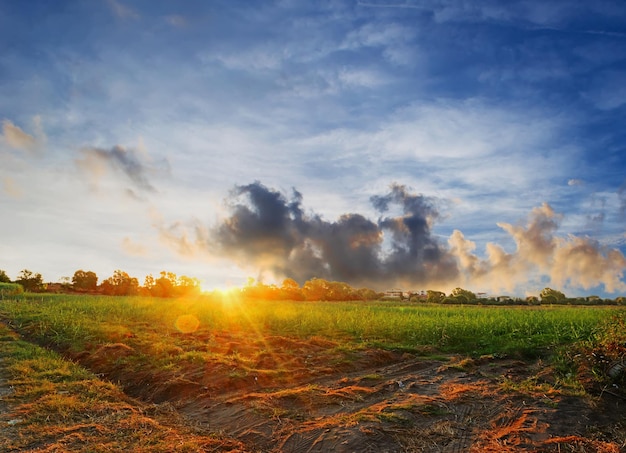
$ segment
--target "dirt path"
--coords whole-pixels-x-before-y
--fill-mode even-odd
[[[342,350],[332,341],[315,338],[308,340],[278,337],[259,339],[213,334],[200,342],[218,356],[225,354],[233,360],[227,367],[223,361],[190,362],[185,370],[169,373],[127,366],[140,346],[131,342],[111,344],[71,357],[95,372],[119,384],[129,396],[175,411],[175,420],[203,436],[218,436],[238,451],[261,452],[395,452],[453,453],[472,452],[594,452],[615,453],[626,450],[626,401],[607,393],[600,397],[576,397],[559,388],[551,371],[540,362],[528,362],[507,358],[485,357],[473,360],[450,357],[445,360],[428,359],[411,354],[375,349]],[[0,377],[0,413],[5,409],[3,398],[10,391]],[[2,419],[2,435],[15,435],[9,420]],[[268,352],[259,355],[260,340]],[[249,365],[245,372],[236,364],[241,362]],[[249,360],[252,356],[256,362],[251,369]]]
[[[531,364],[514,360],[484,359],[463,369],[436,361],[423,360],[406,354],[393,357],[393,363],[329,374],[286,388],[255,391],[254,387],[219,395],[202,394],[192,401],[179,401],[180,411],[188,418],[240,440],[253,449],[278,452],[439,452],[458,453],[472,451],[580,451],[617,452],[624,447],[624,435],[620,438],[615,420],[623,420],[626,415],[625,405],[608,399],[597,402],[587,399],[554,394],[502,392],[503,379],[521,382],[536,371],[529,368]]]

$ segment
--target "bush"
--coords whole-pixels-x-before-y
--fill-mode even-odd
[[[24,290],[23,285],[16,283],[8,283],[0,282],[0,298],[4,299],[4,297],[8,297],[23,294]]]

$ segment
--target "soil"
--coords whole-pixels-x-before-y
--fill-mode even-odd
[[[220,360],[188,363],[183,370],[167,372],[127,366],[138,346],[130,342],[109,344],[71,358],[121,386],[127,394],[142,401],[172,407],[183,422],[194,427],[194,432],[215,433],[251,452],[433,452],[441,453],[488,452],[626,452],[626,401],[621,393],[606,391],[579,397],[559,387],[553,371],[540,360],[529,361],[512,358],[487,356],[475,359],[451,356],[434,359],[426,355],[378,349],[343,350],[338,343],[321,338],[299,339],[280,337],[257,338],[243,334],[213,333],[203,339],[208,351],[233,358],[229,365]],[[184,352],[184,337],[181,333],[179,352]]]
[[[143,400],[170,404],[191,423],[208,432],[217,432],[242,442],[251,451],[282,452],[466,452],[470,451],[619,452],[626,448],[626,402],[620,394],[603,392],[601,396],[574,396],[558,389],[553,371],[540,361],[532,362],[492,356],[470,359],[451,356],[439,361],[412,354],[378,349],[344,350],[335,342],[319,338],[305,340],[281,337],[256,338],[242,334],[209,334],[203,341],[213,353],[234,357],[231,369],[222,362],[196,364],[174,374],[156,374],[111,367],[111,359],[132,354],[132,349],[125,345],[106,345],[81,361],[89,367],[121,383],[126,392]]]

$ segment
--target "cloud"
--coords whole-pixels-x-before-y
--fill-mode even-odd
[[[244,266],[251,266],[278,277],[289,277],[301,282],[314,277],[318,277],[376,286],[401,284],[406,286],[448,280],[454,277],[457,271],[453,257],[446,252],[431,233],[431,226],[438,215],[433,199],[413,194],[404,186],[392,184],[389,193],[371,198],[371,203],[381,215],[376,221],[359,214],[349,213],[342,215],[335,221],[328,221],[314,213],[306,213],[302,205],[302,195],[295,188],[290,197],[256,182],[251,184],[235,187],[227,201],[229,215],[215,226],[199,229],[196,224],[192,233],[182,229],[180,224],[160,228],[162,237],[180,252],[193,255],[196,246],[208,247],[207,252],[231,259]],[[399,215],[390,215],[391,209],[399,210]]]
[[[185,28],[188,24],[187,20],[184,16],[178,15],[169,15],[164,17],[167,23],[174,27],[181,28]]]
[[[567,186],[581,186],[585,185],[585,182],[583,180],[573,178],[575,179],[569,179],[567,184],[569,185]]]
[[[128,254],[132,256],[140,256],[138,257],[148,256],[148,251],[146,247],[133,241],[130,237],[124,237],[121,245],[123,250]]]
[[[188,256],[209,255],[232,260],[242,267],[259,271],[277,278],[289,277],[301,282],[316,277],[381,288],[396,286],[407,288],[451,289],[457,286],[469,287],[476,290],[511,291],[525,290],[530,285],[548,284],[564,289],[604,287],[608,292],[623,291],[626,287],[622,280],[626,265],[626,258],[619,250],[606,247],[586,237],[556,235],[563,217],[546,204],[532,209],[525,224],[498,223],[499,227],[511,236],[516,249],[509,253],[499,244],[487,243],[483,256],[476,254],[476,245],[459,230],[453,232],[446,243],[442,243],[432,230],[441,217],[439,210],[440,200],[413,193],[407,186],[392,184],[387,193],[370,197],[370,202],[379,217],[375,220],[356,213],[345,213],[332,222],[315,213],[306,211],[303,206],[303,195],[294,188],[289,196],[256,182],[247,185],[236,186],[226,200],[227,215],[213,226],[204,226],[195,221],[189,228],[178,222],[166,228],[156,221],[162,238],[179,253]]]
[[[107,0],[108,5],[112,11],[118,18],[123,19],[135,19],[139,18],[139,14],[136,11],[117,0]]]
[[[41,122],[39,117],[34,117],[33,122],[35,131],[34,135],[29,134],[9,120],[4,119],[2,127],[3,135],[2,134],[3,140],[9,147],[34,153],[41,149],[46,140],[46,138],[41,127]]]
[[[155,192],[156,190],[148,178],[149,175],[159,170],[159,168],[153,164],[145,152],[141,150],[127,149],[118,145],[116,145],[109,150],[98,148],[85,148],[81,150],[81,157],[75,160],[77,167],[92,178],[93,187],[97,188],[100,180],[108,173],[114,173],[124,175],[133,185],[136,188],[146,192]],[[169,172],[169,165],[165,160],[161,166]]]
[[[516,245],[516,250],[512,253],[508,253],[499,245],[489,242],[486,247],[487,256],[483,260],[473,253],[475,247],[474,243],[466,239],[460,231],[455,231],[449,241],[452,253],[458,258],[466,283],[489,288],[494,291],[501,290],[513,291],[516,287],[527,285],[529,281],[547,277],[552,285],[561,288],[577,288],[590,289],[601,285],[610,293],[626,290],[626,284],[622,281],[626,267],[626,258],[619,250],[606,247],[587,237],[572,236],[562,237],[555,235],[563,216],[557,213],[545,202],[541,207],[534,208],[529,215],[526,225],[497,224],[512,237]]]
[[[4,192],[11,197],[16,199],[22,197],[23,192],[19,186],[15,182],[13,178],[7,176],[2,179],[2,184]]]

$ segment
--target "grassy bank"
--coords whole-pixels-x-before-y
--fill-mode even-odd
[[[55,451],[96,452],[128,451],[133,452],[174,452],[241,451],[239,443],[210,435],[199,435],[184,427],[175,414],[154,406],[144,405],[127,397],[118,386],[100,379],[92,373],[73,362],[67,361],[54,352],[23,340],[13,331],[0,323],[0,419],[1,434],[0,439],[0,450],[4,452],[51,452]]]

